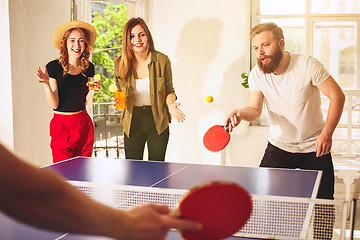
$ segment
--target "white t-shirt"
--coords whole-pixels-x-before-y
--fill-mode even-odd
[[[150,92],[150,90],[149,77],[142,79],[136,79],[136,84],[134,98],[134,106],[140,106],[147,105],[151,105]]]
[[[269,142],[275,146],[283,150],[294,153],[299,153],[314,152],[316,141],[324,126],[324,121],[321,109],[321,105],[320,92],[316,86],[324,82],[330,75],[321,63],[313,57],[307,57],[302,55],[290,54],[290,62],[286,72],[280,75],[270,74],[264,74],[258,66],[254,67],[249,75],[249,85],[250,91],[261,91],[264,97],[270,120],[270,131]]]

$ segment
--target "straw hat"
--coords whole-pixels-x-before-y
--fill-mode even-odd
[[[90,24],[82,21],[74,20],[76,21],[71,21],[64,23],[58,27],[56,29],[53,34],[53,42],[55,47],[60,51],[61,49],[61,43],[63,36],[67,30],[75,28],[80,28],[84,30],[88,33],[90,40],[89,44],[92,48],[94,44],[96,39],[97,34],[95,28]]]

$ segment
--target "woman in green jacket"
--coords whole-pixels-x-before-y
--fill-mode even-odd
[[[147,142],[149,160],[160,161],[164,161],[169,135],[169,125],[172,116],[180,122],[185,121],[185,114],[177,107],[181,104],[176,102],[176,96],[172,81],[172,77],[171,62],[167,56],[155,50],[154,43],[150,32],[144,20],[140,18],[132,18],[126,23],[123,34],[122,53],[115,61],[115,74],[117,85],[122,91],[126,91],[127,99],[124,112],[121,121],[124,128],[124,133],[125,155],[127,159],[135,159],[142,160],[145,144]]]

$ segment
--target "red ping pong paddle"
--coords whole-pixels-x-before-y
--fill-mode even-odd
[[[200,231],[182,231],[181,234],[185,240],[198,240],[202,239],[211,240],[217,240],[229,237],[240,230],[246,223],[250,217],[252,210],[252,200],[250,195],[245,189],[234,183],[224,182],[218,181],[198,186],[190,190],[182,199],[179,203],[179,207],[171,214],[172,216],[182,218],[194,220],[202,223],[203,227]]]
[[[215,125],[210,128],[207,131],[204,135],[203,139],[203,143],[205,147],[209,150],[213,152],[217,152],[221,150],[226,147],[226,146],[230,140],[230,136],[229,132],[228,127],[223,126],[219,125]]]

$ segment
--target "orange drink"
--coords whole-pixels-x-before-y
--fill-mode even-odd
[[[126,93],[127,92],[113,92],[113,95],[116,100],[116,109],[119,110],[123,110],[125,109]]]

